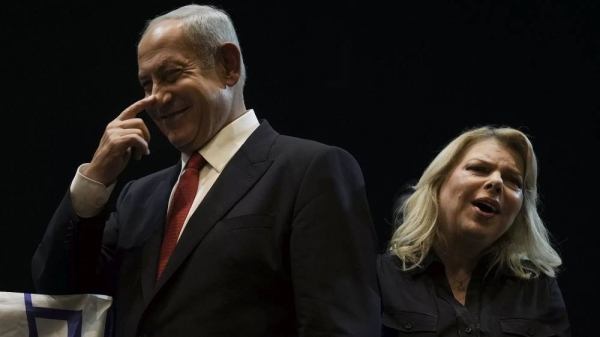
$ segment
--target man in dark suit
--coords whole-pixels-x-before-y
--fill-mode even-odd
[[[243,92],[246,71],[234,26],[225,12],[209,6],[189,5],[158,17],[148,23],[138,45],[139,78],[146,96],[126,109],[108,125],[91,162],[80,166],[70,187],[54,215],[32,261],[33,278],[38,292],[56,294],[96,292],[114,296],[115,329],[117,337],[146,336],[378,336],[380,331],[380,307],[375,268],[377,244],[359,165],[346,150],[312,141],[280,135],[265,120],[259,121],[254,111],[245,107]],[[106,205],[118,177],[133,156],[136,160],[149,153],[149,130],[138,115],[144,109],[181,155],[181,161],[169,168],[126,183],[118,196],[115,210],[108,211]],[[170,256],[163,260],[163,239],[178,186],[184,179],[181,173],[193,156],[204,163],[195,175],[197,190],[182,229],[174,236],[178,240]]]

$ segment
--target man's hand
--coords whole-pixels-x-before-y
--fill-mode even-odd
[[[143,120],[136,116],[155,101],[155,96],[148,96],[134,103],[108,124],[92,160],[82,173],[87,177],[108,186],[115,182],[119,174],[124,170],[132,156],[137,160],[141,159],[142,155],[149,155],[149,148],[150,134],[148,129]]]

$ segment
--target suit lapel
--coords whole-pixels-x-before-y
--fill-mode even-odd
[[[234,156],[225,168],[202,202],[191,217],[162,274],[156,285],[157,292],[166,281],[182,263],[190,253],[202,240],[208,232],[245,194],[262,176],[272,164],[272,160],[268,160],[268,153],[271,146],[278,135],[265,120]]]

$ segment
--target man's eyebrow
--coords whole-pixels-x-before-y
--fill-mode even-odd
[[[167,67],[169,62],[167,61],[161,61],[156,68],[156,72],[160,73],[164,72],[165,68]],[[151,76],[148,75],[148,74],[153,72],[152,68],[151,70],[147,72],[145,71],[138,71],[138,79],[145,79]]]

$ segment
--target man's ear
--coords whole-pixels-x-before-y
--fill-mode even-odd
[[[238,81],[241,75],[241,54],[240,50],[236,44],[230,42],[226,42],[221,46],[222,64],[223,66],[225,83],[229,86],[234,86]]]

